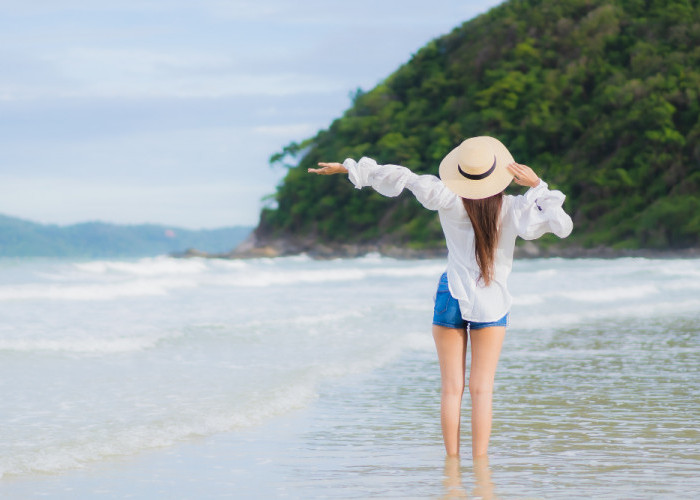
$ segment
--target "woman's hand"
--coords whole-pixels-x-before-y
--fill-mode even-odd
[[[315,169],[311,168],[307,169],[309,173],[313,173],[321,175],[331,175],[336,174],[347,173],[348,171],[342,164],[338,163],[329,163],[319,162],[318,165],[323,168],[319,168]]]
[[[536,187],[540,182],[539,178],[530,167],[513,162],[506,167],[514,176],[514,181],[519,185],[531,187]]]

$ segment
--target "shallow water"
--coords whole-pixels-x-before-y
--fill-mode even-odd
[[[0,261],[0,387],[1,391],[0,493],[40,494],[71,481],[76,485],[92,470],[120,497],[119,479],[134,473],[120,468],[154,453],[177,453],[242,472],[205,478],[210,497],[223,496],[231,482],[246,496],[371,498],[375,497],[426,498],[472,496],[535,497],[689,497],[700,488],[700,399],[700,279],[700,260],[573,260],[551,259],[516,261],[510,283],[515,300],[497,375],[489,465],[444,463],[439,423],[439,374],[430,332],[431,300],[444,261],[399,261],[371,256],[361,259],[318,262],[303,258],[227,262],[160,258],[112,262]],[[161,488],[183,491],[176,470],[159,472]],[[463,450],[469,451],[469,404],[466,396],[463,415]],[[116,459],[121,463],[118,475],[110,464]]]

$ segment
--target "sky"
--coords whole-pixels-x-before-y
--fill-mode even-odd
[[[154,223],[194,229],[257,224],[263,197],[273,193],[285,174],[284,167],[270,167],[268,158],[292,141],[300,141],[327,127],[351,105],[350,94],[359,88],[368,91],[408,60],[421,46],[498,4],[501,0],[356,0],[352,2],[335,0],[201,0],[195,1],[173,0],[0,0],[0,213],[38,222],[64,225],[97,220],[121,224]]]

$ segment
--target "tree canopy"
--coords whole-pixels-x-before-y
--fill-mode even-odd
[[[507,145],[517,161],[529,165],[553,187],[567,194],[566,209],[574,218],[573,242],[585,246],[605,245],[617,248],[680,248],[700,245],[700,8],[698,0],[565,0],[558,2],[538,0],[510,0],[422,47],[410,60],[369,92],[357,91],[349,109],[326,129],[300,143],[292,143],[270,159],[274,163],[294,160],[273,198],[276,206],[263,210],[257,233],[272,236],[313,236],[319,241],[386,242],[424,247],[441,245],[442,235],[435,213],[423,209],[408,193],[389,200],[368,189],[359,192],[336,177],[310,176],[305,170],[320,161],[341,161],[347,157],[371,156],[380,163],[403,164],[418,173],[437,174],[440,159],[465,138],[480,135],[494,135]]]

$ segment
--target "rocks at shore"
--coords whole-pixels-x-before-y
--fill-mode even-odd
[[[258,238],[254,232],[245,241],[229,252],[221,253],[208,253],[193,249],[170,255],[181,258],[196,257],[231,259],[266,258],[306,254],[315,259],[348,258],[360,257],[370,253],[378,253],[384,256],[403,259],[439,258],[447,255],[446,247],[417,249],[409,247],[383,243],[365,243],[361,244],[345,243],[332,244],[319,242],[312,238]],[[515,258],[542,258],[551,257],[574,258],[612,258],[627,257],[660,258],[700,257],[700,248],[674,249],[616,249],[602,246],[591,248],[585,248],[578,246],[557,246],[551,245],[543,246],[531,241],[527,241],[515,248]]]
[[[317,259],[346,258],[360,257],[370,253],[379,253],[386,256],[403,259],[436,258],[446,256],[446,248],[415,249],[388,244],[373,243],[363,244],[354,244],[348,243],[336,244],[320,243],[313,239],[299,239],[279,238],[260,240],[252,233],[248,239],[229,252],[216,254],[203,252],[195,249],[189,249],[184,252],[170,255],[177,257],[198,257],[231,259],[264,258],[287,256],[305,254]]]

